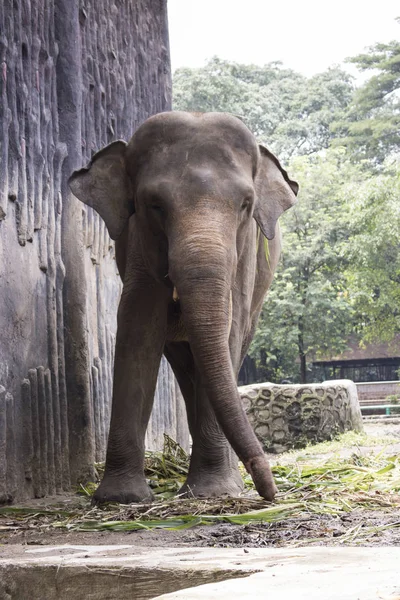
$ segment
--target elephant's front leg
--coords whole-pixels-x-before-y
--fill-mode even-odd
[[[152,499],[152,493],[146,482],[144,474],[144,438],[153,403],[158,371],[166,335],[166,309],[168,298],[171,292],[163,285],[151,281],[146,283],[125,285],[118,311],[118,325],[115,356],[112,409],[104,478],[94,495],[94,502],[99,503],[114,501],[122,503],[139,502]]]
[[[193,355],[188,342],[166,343],[165,354],[177,379],[186,404],[190,432],[193,443],[188,477],[179,494],[202,497],[213,497],[226,495],[236,496],[243,490],[243,483],[238,468],[238,460],[220,427],[217,421],[205,388],[202,384],[200,375],[195,366]]]
[[[179,493],[189,496],[204,497],[238,496],[243,489],[243,482],[238,469],[238,459],[221,429],[209,400],[206,390],[200,379],[200,375],[196,373],[195,398],[195,423],[192,429],[193,444],[189,470],[186,481]]]

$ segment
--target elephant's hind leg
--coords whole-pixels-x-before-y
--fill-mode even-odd
[[[180,491],[183,495],[202,497],[236,496],[243,490],[243,483],[238,468],[238,460],[220,427],[208,399],[206,390],[195,367],[193,356],[188,342],[167,343],[164,353],[174,372],[184,397],[188,416],[189,427],[192,438],[193,444],[188,477]]]

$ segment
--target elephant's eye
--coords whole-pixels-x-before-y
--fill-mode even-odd
[[[245,198],[243,202],[242,201],[241,210],[243,212],[248,211],[251,206],[251,198]]]
[[[156,214],[160,215],[160,216],[164,215],[164,209],[160,206],[156,204],[151,204],[153,205],[150,205],[151,210]]]

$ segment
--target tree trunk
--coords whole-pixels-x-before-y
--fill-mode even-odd
[[[300,364],[300,383],[303,384],[307,383],[307,373],[306,354],[304,350],[304,335],[303,333],[304,329],[303,325],[304,325],[302,316],[298,321],[299,332],[298,337],[298,344]]]
[[[303,352],[299,355],[300,359],[300,383],[302,384],[306,384],[307,382],[307,373],[306,356]]]

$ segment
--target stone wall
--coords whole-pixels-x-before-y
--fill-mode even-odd
[[[310,443],[314,443],[332,439],[336,435],[349,430],[362,431],[362,418],[355,384],[349,380],[325,381],[319,384],[301,385],[279,385],[268,383],[261,383],[240,387],[239,391],[245,409],[257,436],[267,452],[279,453],[290,449],[303,447]]]
[[[113,245],[99,216],[72,197],[67,186],[68,175],[88,161],[92,153],[116,138],[128,139],[140,123],[150,115],[169,108],[171,95],[166,0],[1,0],[0,13],[0,332],[0,502],[58,492],[81,479],[91,478],[93,462],[104,458],[109,419],[117,305],[121,286],[116,267]],[[173,435],[177,430],[176,415],[181,413],[180,400],[169,369],[163,364],[157,398],[158,413],[153,420],[148,442],[154,444],[161,438],[164,428]],[[187,431],[180,442],[187,443]]]

